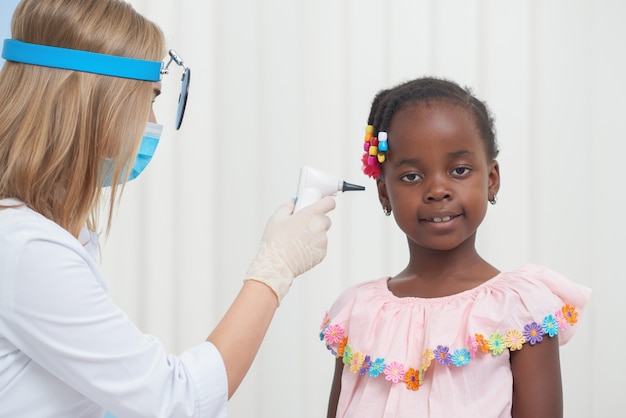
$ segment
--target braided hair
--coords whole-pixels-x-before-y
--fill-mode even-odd
[[[375,133],[388,131],[393,116],[399,111],[411,105],[421,102],[427,103],[434,100],[442,100],[465,107],[473,117],[480,134],[486,145],[487,156],[491,159],[495,159],[499,151],[496,138],[493,118],[485,103],[475,97],[469,88],[464,88],[454,82],[444,79],[429,77],[423,77],[400,84],[392,88],[379,91],[373,99],[368,120],[368,125],[372,126]],[[363,171],[368,175],[375,178],[380,174],[380,167],[367,166],[367,151],[363,158]]]

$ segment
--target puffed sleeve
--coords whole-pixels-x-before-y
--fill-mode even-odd
[[[566,344],[572,337],[577,329],[574,325],[578,322],[578,315],[585,307],[591,295],[591,289],[576,283],[547,267],[529,264],[518,269],[503,273],[495,280],[490,281],[476,294],[476,298],[466,311],[466,322],[469,333],[480,333],[486,336],[494,333],[504,335],[518,331],[523,336],[520,340],[532,344],[541,340],[543,336],[550,337],[558,336],[560,345]]]

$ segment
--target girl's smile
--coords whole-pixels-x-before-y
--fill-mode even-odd
[[[426,218],[420,219],[420,221],[427,222],[431,222],[437,224],[444,223],[448,223],[462,215],[444,215],[442,216],[437,216]]]

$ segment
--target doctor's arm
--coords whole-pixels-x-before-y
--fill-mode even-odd
[[[322,261],[326,254],[327,242],[326,233],[332,224],[326,213],[335,208],[335,200],[330,197],[326,197],[292,215],[294,205],[292,201],[279,207],[268,221],[263,236],[260,248],[256,258],[248,269],[242,288],[222,319],[206,340],[216,346],[223,359],[228,379],[228,398],[233,395],[248,371],[258,351],[276,310],[289,288],[294,278],[307,271]]]

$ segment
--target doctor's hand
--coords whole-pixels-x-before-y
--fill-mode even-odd
[[[289,289],[294,278],[310,269],[322,261],[326,254],[327,248],[327,232],[331,225],[331,220],[326,214],[335,207],[335,200],[331,197],[325,197],[320,200],[308,206],[293,214],[294,204],[293,199],[280,206],[269,219],[266,225],[259,252],[247,271],[246,280],[253,280],[261,282],[268,286],[276,293],[279,304]]]

